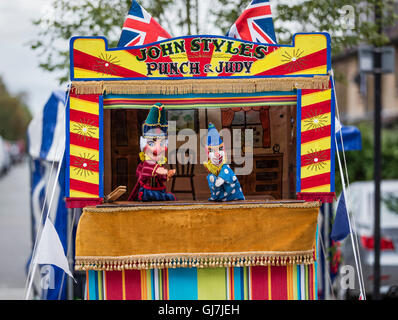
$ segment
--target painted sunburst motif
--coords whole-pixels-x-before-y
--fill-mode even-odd
[[[71,129],[72,132],[78,134],[78,139],[86,141],[90,138],[94,137],[98,129],[95,125],[94,121],[89,119],[81,119],[78,123],[74,123]]]
[[[76,157],[72,164],[71,164],[74,168],[75,173],[81,176],[88,177],[86,176],[94,175],[94,171],[96,171],[97,167],[97,161],[93,160],[95,156],[89,153],[82,153],[84,154],[79,154],[79,157]]]
[[[308,154],[303,157],[303,161],[302,166],[306,166],[306,170],[317,171],[321,170],[326,167],[328,158],[328,153],[324,150],[316,150],[311,149],[309,154]]]
[[[118,66],[120,62],[118,58],[106,53],[101,53],[98,57],[96,63],[93,67],[94,71],[95,71],[99,74],[108,75],[108,74],[112,74],[116,72],[116,66]]]
[[[305,51],[299,48],[297,49],[293,49],[291,52],[285,51],[282,54],[283,59],[280,61],[286,64],[285,67],[287,69],[288,73],[290,73],[298,71],[305,69],[306,65],[305,60],[303,56]]]
[[[309,118],[307,118],[303,121],[304,123],[304,129],[307,130],[313,130],[317,131],[324,127],[328,124],[329,116],[328,114],[321,114],[316,110],[312,111],[311,110],[308,114]]]

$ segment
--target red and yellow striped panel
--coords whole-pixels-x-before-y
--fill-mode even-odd
[[[99,95],[78,95],[70,94],[70,101],[69,124],[70,127],[69,142],[70,151],[69,156],[69,165],[70,163],[69,174],[70,178],[69,183],[70,188],[69,193],[70,198],[99,198],[99,174],[100,170],[99,165],[100,161],[99,144],[100,139],[99,134]]]
[[[331,103],[331,89],[325,90],[302,90],[301,101],[301,147],[300,160],[301,166],[300,170],[301,180],[301,193],[327,193],[331,192],[331,155],[332,120]]]
[[[294,36],[293,40],[294,46],[284,46],[250,43],[235,39],[211,36],[193,36],[177,38],[154,44],[150,44],[143,47],[132,47],[120,49],[108,49],[104,38],[72,38],[71,43],[72,50],[71,54],[72,80],[83,79],[87,80],[102,79],[130,79],[198,77],[234,77],[299,75],[323,75],[328,73],[330,66],[329,40],[327,34],[299,34]],[[152,63],[151,68],[147,66]]]

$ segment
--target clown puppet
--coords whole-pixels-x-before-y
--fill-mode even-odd
[[[206,151],[208,156],[208,161],[203,164],[209,173],[207,179],[211,195],[208,201],[224,201],[243,200],[245,199],[239,182],[235,174],[226,162],[226,156],[223,142],[217,130],[213,124],[209,122]]]
[[[141,161],[137,167],[136,173],[137,177],[137,182],[129,197],[128,201],[175,201],[176,199],[173,194],[166,192],[165,182],[175,174],[175,170],[168,170],[163,166],[167,161],[166,155],[167,151],[167,134],[168,126],[166,116],[166,111],[161,103],[156,103],[150,110],[142,128],[142,135],[140,138],[140,159]]]

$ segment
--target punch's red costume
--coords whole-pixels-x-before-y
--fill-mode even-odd
[[[143,133],[140,142],[142,152],[140,154],[141,161],[136,169],[137,181],[129,197],[128,201],[173,201],[177,199],[171,193],[167,193],[165,183],[170,175],[171,177],[174,173],[173,170],[169,171],[162,166],[167,161],[165,154],[167,151],[167,129],[168,127],[165,108],[160,103],[156,103],[150,110],[142,128]]]
[[[128,200],[131,201],[137,200],[142,201],[171,201],[175,200],[174,195],[166,192],[166,187],[164,183],[167,181],[167,174],[160,174],[156,173],[157,169],[162,166],[149,161],[144,161],[139,164],[137,168],[136,173],[138,180],[133,190],[130,195]]]

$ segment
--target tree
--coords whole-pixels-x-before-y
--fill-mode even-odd
[[[6,87],[1,78],[0,79],[0,135],[7,140],[16,141],[21,139],[25,139],[26,135],[26,131],[29,123],[32,117],[28,108],[24,102],[24,94],[22,93],[14,96],[9,93]]]
[[[33,22],[40,30],[36,39],[30,42],[31,48],[37,52],[40,59],[39,66],[43,69],[51,72],[56,71],[62,71],[62,75],[59,79],[61,83],[66,82],[69,78],[68,70],[69,62],[69,55],[67,42],[73,35],[90,36],[104,36],[108,38],[110,46],[116,46],[125,17],[129,9],[131,2],[130,0],[88,0],[84,1],[74,0],[54,0],[51,6],[51,10],[41,18]]]
[[[286,22],[294,23],[296,31],[305,32],[312,32],[321,31],[330,33],[332,41],[332,54],[336,55],[343,51],[357,46],[363,43],[373,45],[383,45],[389,42],[389,38],[387,34],[388,28],[396,23],[395,5],[393,0],[369,0],[365,1],[329,0],[307,0],[294,5],[288,4],[278,4],[276,20],[278,27],[276,31],[280,37],[280,41],[284,43],[290,40],[292,33]],[[374,9],[376,5],[383,7],[383,16],[384,32],[380,35],[377,30],[377,26],[374,20]]]
[[[224,36],[229,29],[236,21],[251,1],[243,0],[215,0],[212,8],[210,12],[215,18],[215,26],[219,28]]]
[[[362,43],[383,45],[389,41],[386,31],[381,37],[377,32],[377,28],[374,22],[373,15],[374,6],[382,4],[384,13],[383,20],[385,31],[391,26],[395,23],[397,18],[394,1],[390,0],[371,0],[365,1],[343,0],[313,0],[281,1],[271,0],[273,7],[273,15],[275,26],[275,31],[278,43],[283,44],[290,44],[293,33],[304,32],[329,32],[331,36],[333,54],[337,54],[344,50],[354,47]],[[215,0],[215,8],[211,13],[217,17],[216,24],[222,31],[225,34],[233,23],[237,20],[241,13],[250,2],[242,0]]]
[[[343,50],[354,47],[361,43],[376,44],[383,44],[389,41],[386,33],[380,36],[373,21],[373,13],[374,5],[383,3],[384,12],[383,21],[385,27],[391,26],[396,18],[393,0],[372,0],[364,1],[342,0],[297,0],[295,4],[273,1],[275,28],[278,42],[282,44],[291,43],[291,36],[297,32],[314,32],[325,31],[331,33],[333,54],[337,54]],[[34,22],[41,30],[36,39],[30,42],[31,48],[39,53],[40,60],[40,67],[49,71],[61,71],[62,75],[59,79],[61,83],[68,80],[69,55],[67,41],[72,35],[89,36],[105,36],[109,41],[110,47],[116,47],[120,35],[122,26],[132,0],[53,0],[51,12]],[[174,36],[194,33],[199,34],[201,29],[199,23],[199,0],[141,0],[140,4]],[[206,14],[208,23],[214,22],[214,33],[225,34],[250,2],[250,0],[212,0],[210,12],[200,12]],[[353,9],[353,15],[343,9]]]
[[[119,39],[124,21],[133,0],[53,0],[50,11],[39,19],[32,22],[40,29],[35,39],[28,43],[33,50],[37,52],[40,60],[39,66],[43,69],[52,72],[61,72],[59,79],[60,83],[68,82],[69,76],[69,47],[67,41],[73,36],[105,36],[108,40],[110,47],[116,47]],[[191,15],[199,9],[198,0],[187,1],[169,0],[144,0],[139,3],[165,28],[172,34],[176,34],[176,27],[190,32],[193,26],[197,32],[199,30],[198,19],[191,19]]]

